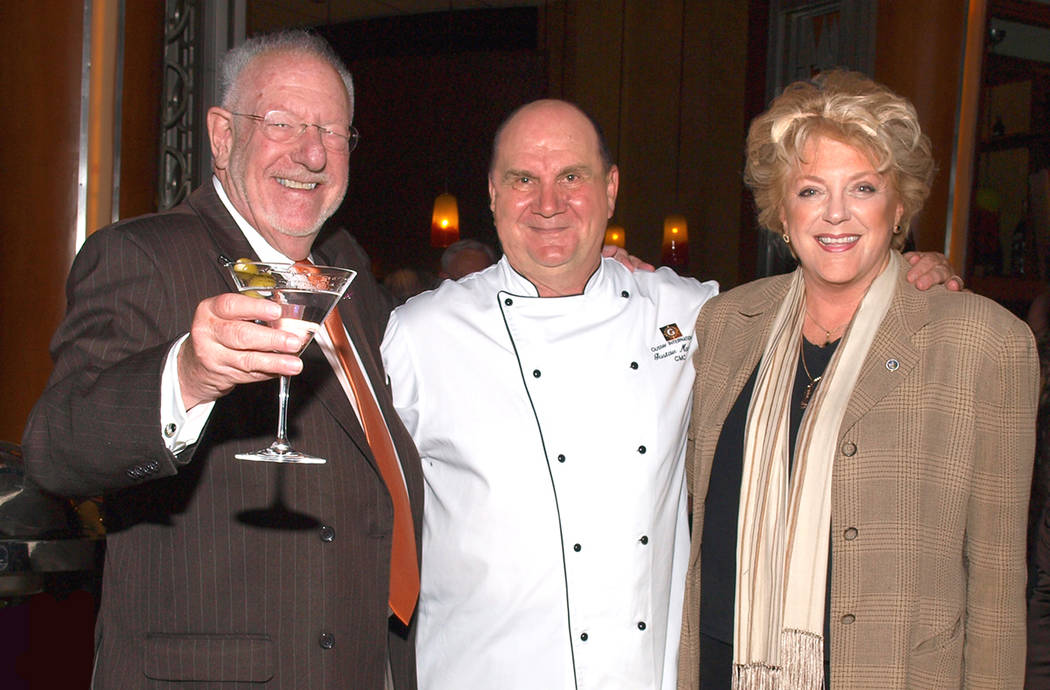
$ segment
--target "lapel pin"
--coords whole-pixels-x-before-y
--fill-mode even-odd
[[[896,371],[900,366],[899,361],[895,359],[890,359],[886,361],[886,365],[887,370],[891,371]]]

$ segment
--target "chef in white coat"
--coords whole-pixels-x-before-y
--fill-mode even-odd
[[[495,266],[411,300],[392,315],[382,349],[397,407],[421,452],[426,482],[422,580],[418,616],[417,656],[420,690],[610,688],[661,690],[674,685],[688,542],[682,462],[692,386],[693,327],[701,304],[717,292],[717,285],[678,276],[669,269],[634,273],[601,253],[605,227],[615,204],[619,174],[589,117],[567,102],[545,100],[526,105],[510,117],[498,133],[489,180],[491,206],[505,255]]]

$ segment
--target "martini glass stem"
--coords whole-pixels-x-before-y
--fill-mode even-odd
[[[279,453],[286,453],[290,451],[291,447],[287,438],[287,413],[290,381],[288,376],[280,376],[279,385],[277,430],[276,439],[270,448]]]

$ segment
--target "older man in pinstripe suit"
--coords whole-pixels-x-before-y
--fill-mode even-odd
[[[102,599],[96,634],[95,688],[240,687],[298,688],[415,688],[413,629],[388,615],[393,503],[357,414],[359,407],[324,335],[298,358],[299,338],[252,322],[274,320],[276,305],[236,294],[219,257],[250,257],[270,261],[305,259],[352,268],[360,273],[338,310],[397,453],[419,542],[422,484],[417,453],[392,407],[378,349],[389,312],[357,243],[345,233],[320,231],[345,194],[349,154],[357,134],[352,130],[353,94],[350,76],[326,43],[311,35],[299,32],[253,39],[226,57],[222,104],[207,113],[216,176],[170,212],[124,221],[93,234],[76,258],[68,284],[68,312],[52,343],[55,371],[27,426],[23,442],[28,472],[39,484],[60,495],[105,495],[108,535]],[[302,445],[328,459],[325,465],[280,465],[237,461],[233,454],[266,445],[273,436],[276,387],[273,376],[295,375],[289,430]],[[244,516],[261,514],[277,518],[262,524]],[[297,513],[299,522],[278,518]]]

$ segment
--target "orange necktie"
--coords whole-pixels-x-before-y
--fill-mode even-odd
[[[356,400],[361,422],[381,475],[391,496],[394,509],[394,518],[391,554],[389,605],[394,614],[406,625],[411,617],[419,592],[419,573],[412,515],[407,492],[393,444],[382,414],[350,345],[342,320],[336,306],[325,320],[325,326],[339,360],[348,378]]]

